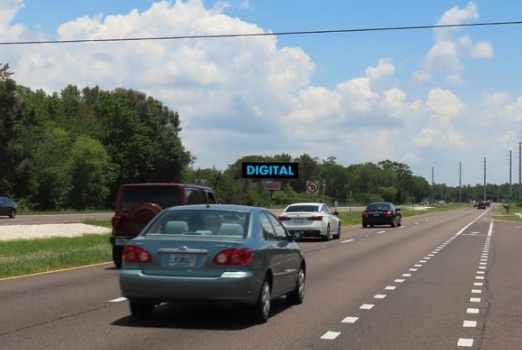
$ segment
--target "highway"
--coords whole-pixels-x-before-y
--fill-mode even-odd
[[[340,240],[301,242],[308,264],[306,294],[303,305],[288,307],[283,297],[274,303],[272,315],[266,324],[257,325],[250,322],[241,309],[215,308],[165,304],[158,307],[152,320],[136,321],[131,318],[126,300],[121,297],[118,284],[118,271],[108,264],[41,275],[0,281],[0,350],[60,349],[135,350],[175,349],[180,350],[252,349],[269,350],[341,349],[432,350],[459,349],[522,350],[522,253],[522,223],[492,220],[491,210],[466,209],[403,218],[403,227],[391,228],[386,226],[364,229],[359,226],[344,227]]]

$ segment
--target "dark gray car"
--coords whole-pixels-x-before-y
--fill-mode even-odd
[[[17,205],[14,201],[7,197],[0,197],[0,216],[8,216],[11,218],[15,218],[17,213]]]
[[[366,209],[362,213],[362,225],[365,229],[368,226],[372,227],[375,225],[390,225],[391,227],[402,226],[402,215],[400,209],[396,207],[393,203],[389,202],[374,202],[367,205]]]

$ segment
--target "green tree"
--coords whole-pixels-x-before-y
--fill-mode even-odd
[[[86,136],[81,136],[76,139],[71,149],[70,171],[71,173],[71,190],[69,194],[69,207],[79,210],[102,208],[110,191],[110,184],[112,181],[113,170],[111,169],[110,158],[102,144],[98,141]]]

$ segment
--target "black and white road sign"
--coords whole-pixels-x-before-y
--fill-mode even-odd
[[[319,185],[318,182],[314,181],[307,181],[306,184],[306,188],[308,193],[317,193],[319,189]]]

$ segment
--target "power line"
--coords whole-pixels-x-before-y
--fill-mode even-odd
[[[517,25],[522,24],[522,21],[503,21],[501,22],[488,22],[464,24],[451,24],[431,25],[409,26],[387,27],[377,27],[353,29],[316,30],[310,31],[293,31],[283,32],[255,33],[203,35],[166,36],[148,37],[114,38],[57,40],[35,41],[20,41],[0,42],[0,45],[26,45],[49,44],[81,43],[102,42],[142,41],[163,40],[198,39],[233,38],[240,37],[284,36],[295,35],[309,35],[322,34],[347,33],[385,31],[413,30],[426,29],[439,29],[444,28],[467,27],[492,26]]]

